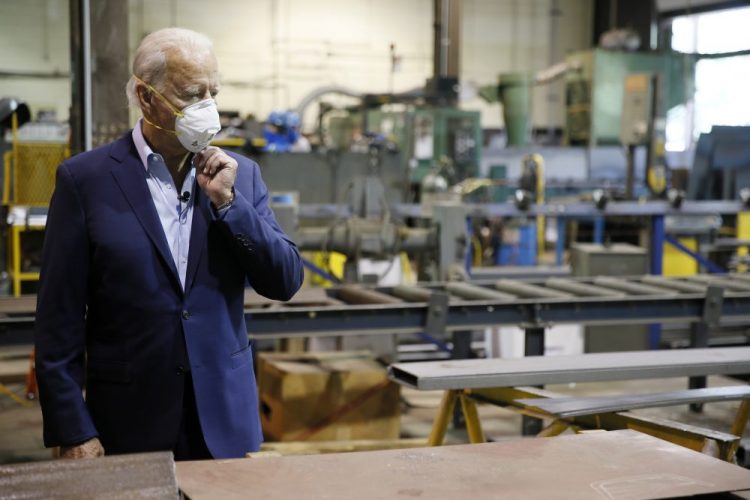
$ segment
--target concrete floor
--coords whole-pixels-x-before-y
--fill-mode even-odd
[[[42,419],[38,402],[34,401],[27,407],[21,406],[5,395],[0,394],[0,463],[9,463],[50,459],[51,451],[44,448],[41,435]],[[595,395],[658,392],[685,389],[687,381],[681,378],[599,383],[594,383],[546,386],[548,390],[565,395]],[[686,406],[643,410],[637,410],[637,414],[666,418],[719,431],[728,432],[740,402],[723,402],[706,404],[702,413],[692,413]],[[441,392],[422,392],[406,389],[402,394],[406,408],[402,417],[402,437],[426,437],[430,431],[432,420],[440,401]],[[491,441],[520,437],[521,416],[513,411],[488,405],[480,405],[479,411],[485,433]],[[709,377],[709,386],[744,385],[744,382],[724,377]],[[468,442],[464,430],[451,430],[446,437],[446,443],[457,443]],[[22,395],[24,388],[23,384],[12,384],[7,386],[17,394]],[[750,428],[743,436],[750,446]]]

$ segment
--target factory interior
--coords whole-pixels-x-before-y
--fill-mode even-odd
[[[750,2],[737,0],[4,0],[0,2],[0,192],[0,498],[304,498],[309,499],[456,498],[750,498],[750,92]],[[277,272],[261,243],[236,237],[257,260],[230,257],[211,239],[199,262],[184,260],[197,284],[182,283],[180,307],[153,315],[155,323],[172,315],[188,365],[135,372],[137,364],[100,366],[103,347],[137,359],[156,294],[144,255],[167,255],[136,220],[111,218],[107,233],[101,222],[127,204],[103,165],[121,141],[158,152],[158,128],[176,144],[192,107],[173,106],[176,132],[150,123],[143,98],[162,95],[142,78],[136,56],[145,37],[174,26],[208,36],[218,65],[217,131],[205,150],[180,149],[198,170],[194,186],[174,199],[195,209],[191,232],[218,239],[241,213],[277,236],[305,270],[301,287],[287,296],[253,277]],[[105,391],[134,398],[132,420],[142,418],[155,387],[178,387],[160,396],[187,409],[182,379],[195,381],[192,408],[207,457],[182,459],[168,446],[134,444],[117,450],[109,423],[85,438],[104,445],[97,458],[68,458],[84,441],[55,439],[56,405],[66,396],[99,423]],[[209,340],[238,325],[250,362],[235,355],[217,362],[232,383],[200,379],[212,347],[193,348],[199,320]],[[221,403],[206,410],[209,401],[253,401],[239,416],[258,423],[263,442],[220,453],[217,437],[244,444],[245,423],[220,426]],[[214,176],[238,172],[227,203],[217,203],[198,162],[209,149],[224,161]],[[51,358],[79,330],[74,395],[64,391]],[[258,164],[253,190],[267,189],[267,196],[248,204],[244,169]],[[82,209],[66,220],[63,204],[72,197]],[[126,96],[126,85],[138,85],[141,108]],[[210,200],[211,219],[201,220],[200,195]],[[78,319],[54,319],[77,304]],[[223,306],[236,312],[227,322],[216,321]],[[182,436],[188,410],[171,428]],[[98,197],[84,190],[97,181],[103,186]],[[157,214],[143,182],[145,208]],[[66,244],[83,233],[83,245]],[[114,402],[110,412],[131,410]]]

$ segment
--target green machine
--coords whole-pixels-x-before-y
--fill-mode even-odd
[[[571,66],[577,66],[579,70],[566,72],[566,136],[568,144],[581,145],[619,144],[625,80],[626,76],[635,73],[648,73],[657,75],[661,87],[658,92],[663,98],[665,111],[688,100],[693,91],[694,84],[695,60],[692,56],[672,51],[656,52],[628,52],[597,49],[570,54],[565,61]]]
[[[366,110],[366,131],[381,134],[398,144],[405,167],[409,172],[409,179],[412,184],[419,184],[426,175],[439,165],[443,168],[443,173],[452,184],[466,178],[478,176],[479,171],[482,137],[479,111],[467,111],[452,107],[430,106],[420,107],[416,106],[397,111],[379,108]]]

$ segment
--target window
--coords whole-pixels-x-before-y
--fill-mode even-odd
[[[750,50],[750,38],[747,34],[750,23],[750,6],[722,11],[677,17],[672,21],[672,49],[682,52],[700,54],[711,54],[715,56],[699,58],[696,67],[694,99],[690,102],[672,109],[667,116],[667,149],[671,151],[683,151],[690,148],[699,134],[710,130],[713,125],[750,125],[750,92],[747,88],[747,83],[750,79],[750,54],[730,54]]]

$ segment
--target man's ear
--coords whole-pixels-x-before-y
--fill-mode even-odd
[[[139,101],[141,105],[141,109],[147,109],[151,111],[153,94],[150,89],[149,89],[143,85],[137,85],[136,89],[136,93],[138,97]]]

